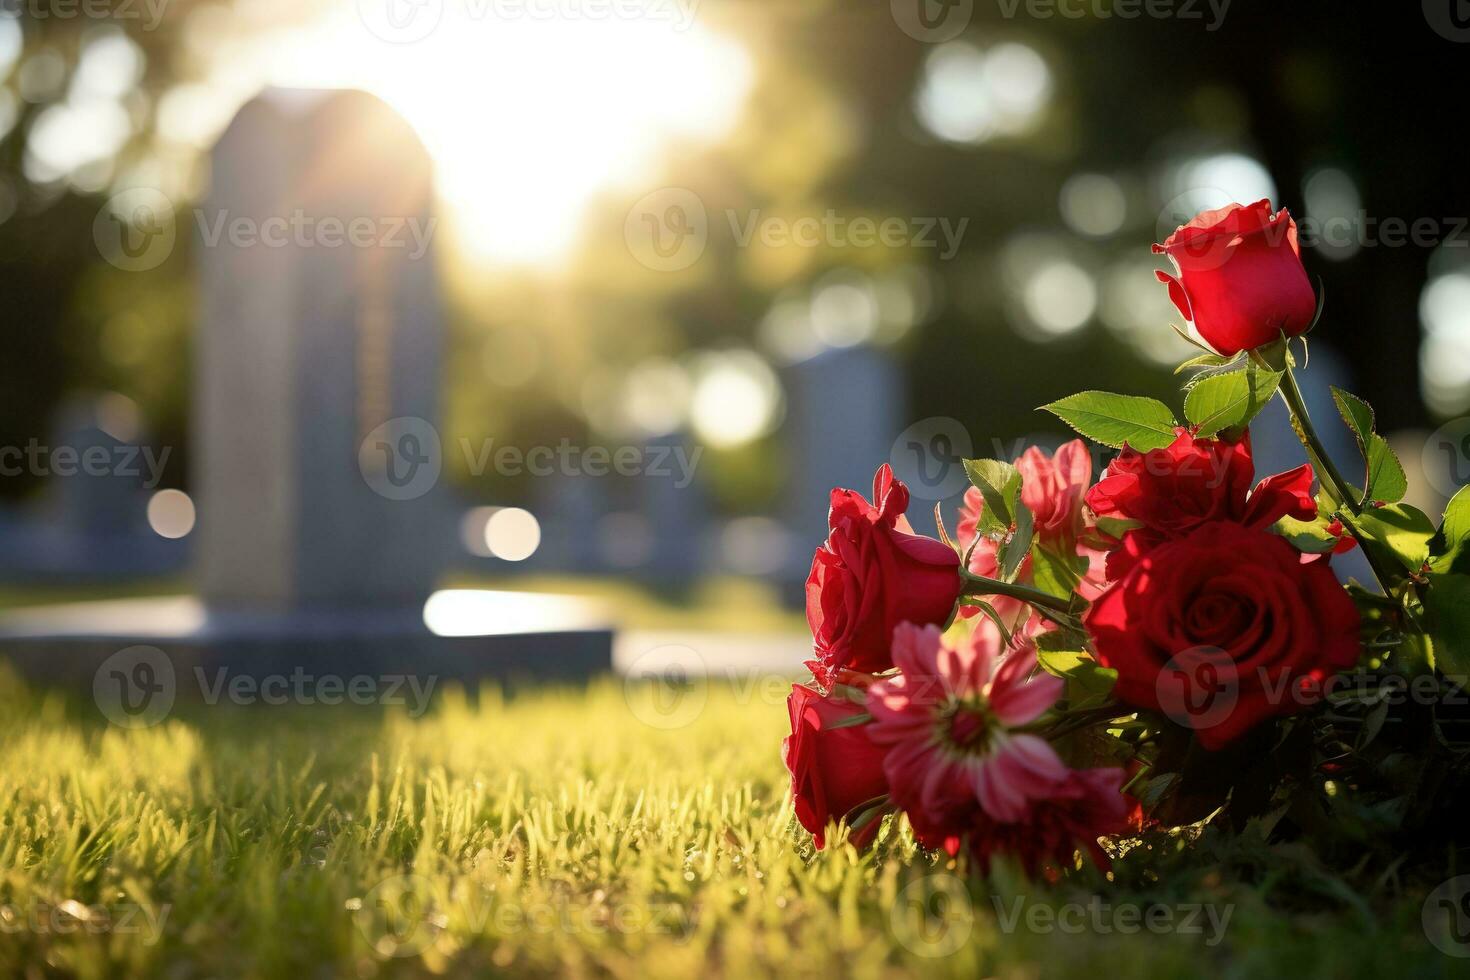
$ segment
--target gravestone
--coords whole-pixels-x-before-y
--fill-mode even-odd
[[[443,448],[437,426],[443,325],[434,260],[431,164],[413,130],[382,102],[359,92],[270,91],[244,106],[213,153],[211,192],[196,214],[201,306],[195,349],[192,482],[200,518],[192,540],[199,597],[84,604],[10,616],[0,622],[0,648],[23,668],[54,678],[91,679],[102,659],[139,644],[159,647],[180,681],[203,668],[262,678],[299,671],[348,676],[393,673],[466,680],[484,677],[579,677],[611,667],[612,633],[563,602],[534,603],[503,593],[445,594],[430,618],[426,603],[456,547],[457,519],[442,476]],[[449,626],[431,631],[431,617]]]
[[[789,475],[787,520],[799,548],[793,573],[804,581],[813,550],[825,540],[830,492],[833,487],[850,488],[870,497],[875,470],[891,458],[893,442],[903,428],[904,404],[901,370],[890,354],[869,347],[828,351],[790,367],[787,376],[786,458]]]
[[[216,242],[199,250],[202,315],[195,374],[194,483],[199,501],[198,560],[202,596],[213,605],[281,608],[421,602],[429,593],[455,533],[437,472],[442,317],[435,275],[430,161],[407,124],[368,94],[291,92],[267,95],[246,105],[217,145],[203,223],[223,231]],[[418,485],[395,500],[374,489],[378,473],[362,471],[364,467],[400,465]],[[362,443],[386,436],[389,455],[410,434],[419,438],[415,460],[398,460]],[[285,222],[292,227],[284,245],[267,244],[262,235]],[[349,227],[361,230],[358,242],[342,241]],[[373,432],[396,418],[402,431]]]

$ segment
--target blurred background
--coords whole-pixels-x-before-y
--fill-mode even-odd
[[[1025,440],[1055,445],[1068,434],[1036,406],[1090,386],[1179,400],[1173,367],[1190,355],[1148,247],[1202,208],[1269,197],[1302,222],[1306,265],[1326,294],[1309,373],[1367,397],[1412,477],[1411,501],[1431,509],[1470,476],[1470,181],[1459,136],[1470,21],[1454,0],[1376,6],[1207,0],[388,0],[3,0],[0,12],[0,447],[148,447],[139,478],[83,480],[34,461],[7,466],[0,487],[0,573],[13,597],[60,589],[186,589],[195,510],[190,448],[200,257],[210,222],[195,220],[211,182],[210,151],[239,108],[268,86],[366,89],[397,110],[434,161],[438,220],[432,237],[445,325],[438,432],[454,517],[443,560],[448,579],[642,590],[683,609],[743,596],[773,621],[789,622],[833,483],[866,488],[876,465],[890,460],[915,487],[914,524],[932,531],[934,503],[953,504],[964,485],[960,456],[1017,456]],[[95,229],[111,220],[174,223],[173,245],[145,269],[109,259]],[[1279,420],[1257,436],[1264,470],[1301,461]],[[504,446],[556,450],[550,469],[494,456]],[[117,213],[140,187],[167,208]]]

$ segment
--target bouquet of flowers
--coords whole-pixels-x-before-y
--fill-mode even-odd
[[[1302,265],[1293,218],[1263,202],[1202,213],[1153,250],[1170,256],[1178,275],[1157,274],[1205,347],[1187,363],[1182,413],[1155,399],[1088,390],[1044,406],[1087,439],[1117,452],[1093,484],[1091,451],[1078,439],[1049,455],[1033,447],[1016,460],[966,460],[971,483],[952,534],[937,511],[940,539],[915,534],[905,516],[910,494],[886,464],[877,471],[870,501],[854,490],[832,490],[828,539],[815,553],[805,596],[813,638],[812,683],[793,687],[785,754],[798,819],[821,847],[836,824],[860,848],[874,841],[890,814],[902,814],[921,846],[960,855],[984,872],[998,855],[1054,876],[1089,859],[1104,867],[1120,840],[1157,832],[1183,835],[1208,823],[1270,835],[1313,835],[1320,849],[1434,847],[1455,834],[1449,814],[1470,789],[1470,716],[1461,686],[1470,668],[1470,488],[1455,496],[1438,522],[1403,502],[1407,477],[1363,400],[1333,388],[1335,403],[1362,456],[1341,469],[1324,449],[1297,382],[1321,308]],[[1284,400],[1310,463],[1290,471],[1257,477],[1247,425],[1273,396]],[[1361,547],[1376,580],[1341,586],[1331,566],[1334,554]]]

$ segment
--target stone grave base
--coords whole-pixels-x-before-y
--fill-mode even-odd
[[[121,600],[66,604],[15,611],[0,616],[0,655],[37,683],[90,690],[103,662],[129,648],[143,646],[162,650],[174,672],[180,696],[201,686],[195,680],[246,677],[256,680],[283,675],[354,677],[412,676],[445,682],[512,681],[578,681],[612,670],[613,633],[573,598],[467,591],[436,594],[435,631],[425,625],[425,607],[275,611],[215,610],[190,597]]]

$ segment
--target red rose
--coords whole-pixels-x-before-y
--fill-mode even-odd
[[[1089,610],[1086,619],[1100,664],[1119,671],[1115,695],[1129,705],[1162,711],[1180,724],[1194,729],[1202,745],[1214,751],[1268,718],[1294,713],[1321,699],[1328,677],[1357,663],[1359,615],[1353,601],[1338,584],[1325,559],[1304,563],[1301,554],[1278,535],[1224,521],[1211,523],[1149,552]]]
[[[792,775],[792,791],[798,820],[814,837],[818,850],[825,845],[824,833],[828,823],[857,815],[853,811],[889,792],[882,764],[888,749],[873,743],[861,726],[833,728],[835,724],[863,713],[866,708],[842,697],[824,696],[809,687],[795,685],[788,699],[792,735],[783,742],[784,763]],[[876,834],[880,821],[874,820],[850,838],[856,846],[864,846]]]
[[[1277,339],[1281,332],[1294,336],[1307,330],[1313,322],[1318,301],[1301,262],[1296,224],[1285,209],[1273,214],[1267,199],[1246,207],[1235,203],[1218,210],[1202,212],[1152,251],[1169,255],[1180,275],[1177,279],[1159,270],[1158,279],[1168,285],[1172,301],[1206,341],[1224,356],[1259,347]]]
[[[833,671],[842,667],[873,673],[893,667],[889,644],[897,624],[907,621],[918,625],[943,624],[950,619],[962,587],[957,553],[943,542],[914,534],[903,514],[909,502],[909,492],[885,463],[875,474],[873,505],[853,490],[832,490],[828,542],[816,551],[806,587],[806,610],[818,659],[812,666],[819,680],[828,684]]]
[[[1253,528],[1267,528],[1285,515],[1311,521],[1318,513],[1311,489],[1313,474],[1309,464],[1264,479],[1251,490],[1254,471],[1248,434],[1238,441],[1195,438],[1182,428],[1174,442],[1166,448],[1142,453],[1127,447],[1105,470],[1101,480],[1087,492],[1086,502],[1096,516],[1131,521],[1142,525],[1128,532],[1107,557],[1107,578],[1114,581],[1125,575],[1138,559],[1159,545],[1213,521],[1230,521]]]

